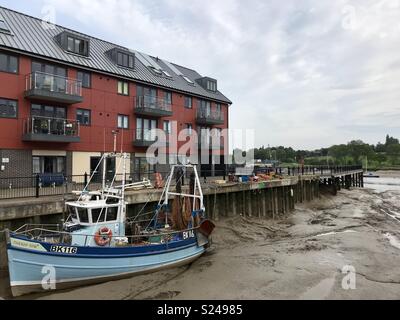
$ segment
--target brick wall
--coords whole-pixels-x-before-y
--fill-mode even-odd
[[[31,177],[33,172],[32,165],[32,150],[8,150],[2,149],[0,152],[0,165],[5,165],[5,170],[0,172],[0,178],[19,177]],[[3,159],[9,159],[9,163],[1,163]]]

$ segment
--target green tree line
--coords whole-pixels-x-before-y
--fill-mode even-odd
[[[387,135],[385,144],[379,143],[376,145],[371,145],[359,140],[350,141],[348,144],[335,145],[330,147],[311,151],[305,150],[294,150],[293,148],[281,146],[277,147],[264,147],[254,149],[254,156],[256,160],[267,161],[275,160],[285,164],[293,164],[318,165],[322,164],[337,165],[357,165],[362,164],[372,169],[395,167],[400,167],[400,146],[399,139]]]

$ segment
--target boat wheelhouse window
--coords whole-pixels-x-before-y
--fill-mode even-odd
[[[92,214],[92,221],[93,223],[104,222],[105,220],[106,209],[104,208],[99,208],[97,209],[93,209],[91,210]]]
[[[110,197],[106,199],[106,204],[118,204],[119,200],[118,198],[116,198]]]
[[[77,208],[77,210],[80,222],[83,223],[89,223],[89,219],[88,210],[83,208]]]
[[[115,221],[117,220],[118,212],[118,207],[111,207],[107,208],[107,217],[106,221]]]
[[[69,215],[70,215],[71,218],[76,220],[77,219],[76,208],[72,206],[67,206],[67,210]]]

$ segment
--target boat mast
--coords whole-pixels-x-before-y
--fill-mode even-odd
[[[107,163],[106,159],[108,158],[108,154],[104,154],[103,157],[102,162],[103,160],[102,181],[102,200],[104,200],[105,199],[104,194],[105,189],[106,173],[106,167]]]

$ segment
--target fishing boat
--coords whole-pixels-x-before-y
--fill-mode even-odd
[[[6,231],[8,262],[11,289],[13,297],[44,290],[56,290],[119,279],[172,267],[188,264],[201,256],[210,245],[210,236],[215,226],[206,218],[202,189],[195,165],[173,165],[167,179],[157,206],[149,213],[140,212],[133,217],[127,218],[127,203],[125,199],[125,191],[136,184],[126,184],[125,173],[117,186],[116,177],[106,186],[106,159],[111,157],[120,158],[125,170],[128,154],[103,154],[103,179],[101,190],[89,191],[92,176],[82,191],[77,193],[77,201],[66,202],[67,220],[59,225],[26,225],[15,231]],[[191,172],[189,187],[182,187],[182,175]]]

